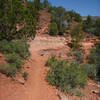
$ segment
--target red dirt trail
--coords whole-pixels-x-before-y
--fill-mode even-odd
[[[67,51],[68,54],[69,50],[69,49],[67,45],[66,46],[66,41],[64,37],[58,37],[60,36],[55,37],[51,37],[45,34],[42,34],[48,31],[48,26],[50,21],[50,17],[49,13],[45,13],[48,11],[44,10],[40,13],[42,14],[40,17],[40,27],[37,31],[38,34],[36,36],[34,40],[32,40],[29,42],[30,46],[30,50],[31,56],[29,60],[26,60],[25,64],[24,65],[24,69],[29,73],[28,78],[24,85],[17,83],[19,82],[14,81],[10,78],[7,78],[5,75],[1,74],[0,75],[0,100],[59,100],[59,99],[57,95],[57,89],[48,84],[48,83],[46,80],[47,68],[45,65],[45,63],[48,58],[52,53],[55,54],[59,53],[61,57],[62,56],[65,56]],[[94,87],[91,85],[85,88],[87,89],[84,90],[87,95],[84,98],[80,98],[71,96],[68,95],[69,100],[99,100],[95,94],[91,93],[91,89]]]
[[[37,50],[33,48],[37,48],[39,47],[34,47],[34,43],[32,41],[31,43],[30,51],[31,53],[31,57],[29,61],[26,61],[25,66],[24,66],[28,73],[29,73],[28,80],[25,84],[26,85],[21,85],[15,82],[8,78],[8,79],[2,75],[0,75],[0,100],[59,100],[57,96],[56,95],[56,89],[52,87],[49,85],[48,84],[45,79],[46,71],[46,67],[44,66],[46,61],[47,57],[43,57],[39,55]]]
[[[33,40],[29,43],[30,45],[30,50],[31,56],[29,60],[25,62],[25,63],[24,67],[27,72],[29,73],[27,83],[26,81],[25,85],[20,85],[22,84],[17,83],[9,78],[8,78],[5,76],[1,74],[0,75],[0,100],[59,100],[58,96],[56,95],[56,91],[55,87],[50,86],[46,81],[46,74],[47,70],[45,66],[45,63],[48,57],[49,56],[42,56],[38,53],[43,49],[52,49],[50,48],[54,49],[59,47],[62,48],[64,46],[63,43],[59,37],[57,38],[56,39],[57,43],[55,43],[55,38],[48,37],[48,39],[42,36],[41,38],[39,33],[39,36],[36,36],[34,40]],[[43,25],[42,29],[44,27],[46,26],[47,28],[47,24],[46,22],[45,26]],[[48,46],[47,44],[48,42]]]

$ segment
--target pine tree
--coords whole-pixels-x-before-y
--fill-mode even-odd
[[[39,10],[40,8],[40,0],[34,0],[34,5],[36,10]]]
[[[90,33],[94,32],[92,30],[93,26],[93,22],[91,16],[89,16],[88,15],[87,20],[86,19],[83,23],[83,30],[89,33]]]
[[[43,3],[43,4],[46,9],[49,5],[49,4],[48,0],[44,0]]]

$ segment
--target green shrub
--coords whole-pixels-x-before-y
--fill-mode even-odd
[[[55,61],[55,64],[53,61],[53,65],[51,61],[51,64],[52,66],[49,72],[48,73],[47,78],[48,82],[52,85],[54,85],[61,89],[63,91],[68,92],[76,88],[80,88],[85,86],[87,83],[87,73],[85,71],[79,64],[71,63],[64,61]]]
[[[29,48],[28,44],[24,41],[10,41],[10,42],[6,40],[2,40],[4,41],[0,41],[0,51],[5,54],[14,53],[12,52],[16,53],[23,58],[25,58],[29,56],[29,52],[28,48]]]
[[[87,73],[89,78],[95,79],[96,70],[96,66],[92,64],[85,64],[81,67],[84,67]]]
[[[24,41],[15,41],[17,42],[13,42],[12,47],[14,49],[14,53],[15,52],[21,56],[21,57],[25,59],[26,58],[30,55],[29,51],[28,47],[29,49],[29,45]]]
[[[11,42],[9,42],[5,40],[1,41],[0,42],[0,50],[1,52],[6,54],[11,53],[13,52],[13,48],[11,46]]]
[[[93,24],[94,23],[91,16],[88,16],[86,20],[84,21],[83,22],[83,29],[84,31],[89,33],[93,33],[94,28],[93,30],[94,27]]]
[[[71,48],[74,50],[78,49],[82,46],[77,42],[75,41],[77,40],[72,40],[70,45],[70,49]]]
[[[75,51],[74,54],[76,62],[81,63],[83,62],[83,55],[81,51]]]
[[[77,96],[82,97],[84,96],[84,92],[83,94],[79,89],[76,89],[74,94]]]
[[[58,34],[58,30],[57,25],[56,23],[51,23],[50,26],[49,31],[49,35],[50,35],[54,36]]]
[[[77,26],[76,24],[76,26],[72,28],[71,32],[72,42],[71,40],[72,44],[72,48],[77,49],[79,49],[81,45],[81,42],[83,38],[82,27],[79,23]]]
[[[88,15],[87,20],[83,21],[83,30],[86,32],[91,33],[97,36],[100,36],[100,27],[99,29],[100,25],[100,18],[94,19],[96,18],[93,19],[90,15],[89,17]]]
[[[51,7],[49,10],[49,11],[51,14],[51,22],[53,22],[57,24],[58,30],[58,35],[65,35],[63,34],[67,32],[65,31],[69,28],[67,27],[70,27],[74,19],[75,21],[76,22],[81,23],[82,21],[82,17],[79,15],[81,14],[79,14],[74,11],[67,11],[62,7]]]
[[[27,7],[25,6],[21,0],[14,0],[10,1],[4,0],[0,2],[0,40],[6,39],[9,40],[17,39],[21,39],[25,37],[34,37],[36,32],[35,33],[37,23],[37,19],[36,16],[38,15],[38,11],[39,11],[35,5],[36,5],[35,2],[35,1],[30,1],[32,2],[28,1],[24,1],[25,4],[27,4]],[[25,26],[23,27],[19,30],[17,30],[18,28],[16,26],[17,24],[21,24]],[[32,4],[32,8],[30,8],[30,3]],[[36,0],[36,1],[36,2],[38,1]]]
[[[52,67],[54,64],[55,63],[57,63],[57,60],[55,56],[53,56],[49,58],[46,63],[46,66]]]
[[[95,70],[94,68],[95,74],[95,79],[99,80],[100,82],[100,43],[98,43],[95,48],[92,49],[89,57],[89,64],[94,64],[95,66]]]
[[[12,41],[2,40],[4,41],[0,41],[0,50],[3,54],[4,52],[4,54],[6,58],[7,64],[8,62],[8,67],[4,67],[4,74],[5,74],[12,77],[13,76],[15,76],[16,72],[19,71],[19,73],[22,68],[23,63],[24,65],[24,60],[29,56],[29,52],[28,47],[29,47],[26,41],[16,40],[18,41]],[[0,72],[2,72],[1,70]],[[12,67],[13,66],[15,67]]]
[[[95,23],[95,30],[94,35],[100,36],[100,18],[98,18]]]
[[[6,55],[7,62],[10,64],[14,64],[15,65],[17,69],[21,69],[21,65],[24,63],[22,59],[18,54],[14,53]]]
[[[16,65],[2,64],[4,65],[0,65],[0,72],[7,75],[7,76],[14,77],[15,77],[17,70],[15,66]]]

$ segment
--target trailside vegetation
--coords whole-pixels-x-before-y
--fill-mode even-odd
[[[6,40],[2,40],[1,42],[0,40],[0,52],[1,52],[5,55],[6,59],[5,59],[7,63],[2,65],[1,63],[0,66],[0,72],[1,72],[7,75],[7,76],[14,77],[15,77],[17,72],[21,72],[21,70],[23,70],[22,64],[23,65],[24,64],[24,60],[28,57],[29,57],[30,54],[28,49],[29,47],[29,46],[26,41],[19,40],[13,41],[10,42]]]
[[[86,32],[93,34],[97,36],[100,36],[100,27],[99,29],[100,25],[100,18],[93,19],[92,16],[88,16],[86,20],[83,21],[83,30]]]
[[[49,11],[51,14],[51,23],[56,23],[58,28],[58,32],[57,35],[65,35],[63,34],[67,32],[65,31],[69,28],[68,27],[72,25],[73,20],[79,23],[83,22],[82,21],[82,17],[80,16],[81,15],[73,11],[67,11],[62,7],[52,7],[52,5],[49,9]]]
[[[92,71],[92,75],[91,75],[93,79],[95,79],[99,81],[100,81],[100,42],[98,43],[97,43],[95,48],[92,49],[89,57],[89,63],[94,65],[94,70]]]
[[[30,37],[34,37],[35,36],[35,32],[37,23],[37,17],[39,8],[38,6],[40,5],[38,4],[39,2],[40,1],[36,2],[37,0],[33,2],[31,0],[30,2],[26,0],[26,2],[23,1],[25,0],[2,0],[0,3],[0,40],[4,39],[8,40],[17,39]]]
[[[56,23],[52,22],[49,27],[49,35],[54,36],[56,36],[58,33],[58,28]]]
[[[71,43],[71,47],[74,49],[79,49],[81,47],[81,43],[83,39],[83,34],[82,27],[79,23],[77,26],[76,24],[73,28],[72,26],[71,32],[71,36],[72,38]]]
[[[22,65],[24,64],[24,60],[28,58],[30,54],[28,49],[29,47],[29,45],[27,43],[27,39],[30,38],[34,39],[36,33],[36,29],[38,24],[38,20],[40,7],[40,0],[33,0],[29,1],[25,0],[1,0],[0,3],[0,52],[4,54],[7,63],[2,65],[1,63],[0,67],[0,71],[8,76],[13,77],[15,77],[17,72],[22,72],[23,68]],[[27,74],[25,73],[23,73],[23,76],[26,80],[27,78]]]
[[[50,84],[56,86],[56,87],[64,92],[65,92],[76,95],[78,91],[79,92],[80,92],[80,88],[86,87],[84,86],[87,85],[87,81],[88,77],[87,78],[87,73],[84,67],[83,68],[80,64],[74,63],[69,63],[68,61],[58,60],[54,57],[52,57],[49,59],[48,60],[46,64],[49,68],[50,66],[50,69],[47,75],[47,79]]]

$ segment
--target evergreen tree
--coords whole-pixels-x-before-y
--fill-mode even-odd
[[[95,80],[96,78],[99,82],[100,80],[100,42],[98,43],[97,43],[95,48],[92,49],[89,57],[89,62],[90,64],[94,64],[95,66],[94,73],[95,73],[94,77],[95,75]]]
[[[81,47],[81,42],[83,38],[82,27],[80,24],[75,26],[74,26],[71,31],[72,42],[71,40],[72,44],[72,47],[75,49],[79,49],[80,45]]]
[[[34,20],[36,20],[33,16],[31,12],[30,14],[30,9],[26,6],[25,5],[27,4],[27,0],[3,0],[1,1],[0,2],[0,39],[4,39],[11,40],[15,38],[19,38],[31,36],[34,36],[35,32],[36,21]],[[17,29],[17,27],[18,25],[20,29]],[[20,28],[21,27],[23,28]]]
[[[71,22],[73,19],[73,17],[76,22],[81,22],[82,21],[82,17],[79,15],[81,14],[79,14],[72,10],[73,11],[69,11],[66,13],[70,16]]]
[[[34,5],[36,10],[39,10],[40,8],[40,0],[34,0]]]
[[[54,12],[53,10],[52,13],[51,22],[55,22],[57,24],[58,30],[59,35],[61,35],[65,32],[66,28],[65,21],[66,23],[65,10],[65,9],[61,7],[54,8]]]
[[[46,8],[50,7],[49,6],[49,4],[48,0],[44,0],[43,2],[43,6]]]
[[[58,28],[56,23],[52,22],[50,25],[50,29],[49,34],[50,35],[54,36],[58,34]]]
[[[91,33],[95,32],[93,30],[93,22],[91,16],[89,16],[88,15],[87,20],[83,21],[83,30],[87,32]]]
[[[94,34],[98,36],[100,36],[100,18],[96,20],[95,25],[95,30]]]

